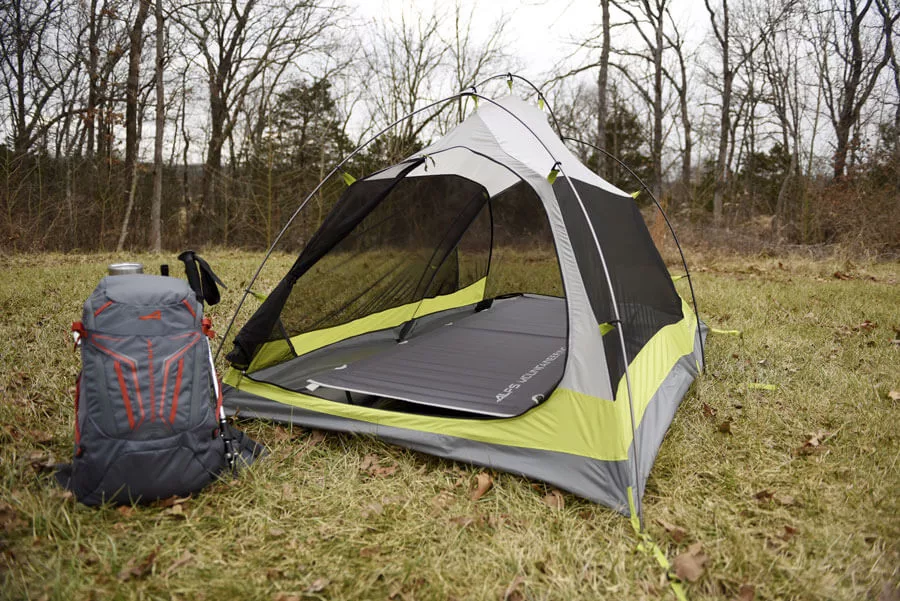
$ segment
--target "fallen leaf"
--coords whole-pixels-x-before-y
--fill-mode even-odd
[[[21,518],[19,512],[12,506],[6,503],[0,503],[0,532],[11,532],[25,526],[26,522]]]
[[[375,546],[360,548],[359,553],[360,557],[370,558],[380,554],[381,550],[381,545],[375,545]]]
[[[179,504],[176,504],[164,510],[161,514],[170,516],[174,518],[181,519],[186,519],[187,517],[183,505]]]
[[[272,597],[272,601],[301,601],[301,596],[296,593],[282,592],[278,592]]]
[[[900,601],[900,585],[894,584],[888,581],[889,582],[884,582],[881,590],[877,599],[877,601]]]
[[[565,501],[562,493],[558,489],[554,489],[542,498],[542,502],[549,507],[559,510],[563,509],[565,505]]]
[[[55,469],[55,461],[52,454],[37,451],[29,454],[28,459],[31,466],[35,471],[40,473],[52,471]]]
[[[367,472],[374,467],[378,465],[379,458],[378,455],[372,454],[367,454],[363,459],[360,465],[360,469]]]
[[[760,501],[764,501],[771,500],[774,494],[773,492],[767,489],[764,489],[754,494],[754,498]]]
[[[732,429],[732,420],[729,418],[724,421],[718,425],[718,432],[726,434],[733,434]]]
[[[877,323],[871,322],[870,320],[866,320],[853,328],[853,329],[859,331],[872,331],[877,327]]]
[[[29,430],[29,433],[34,442],[39,445],[47,445],[53,442],[53,436],[49,433],[39,430]]]
[[[774,502],[782,506],[793,506],[797,504],[796,500],[793,496],[784,494],[777,494],[773,496]]]
[[[896,390],[890,390],[888,394],[888,397],[892,400],[896,401],[900,401],[900,391]]]
[[[839,280],[844,280],[844,281],[853,279],[852,276],[846,273],[838,271],[835,271],[832,277]]]
[[[461,527],[464,528],[470,525],[475,522],[475,518],[468,516],[458,516],[456,517],[451,517],[448,521]]]
[[[525,582],[523,575],[517,575],[506,588],[503,595],[503,601],[524,601],[525,597],[521,589]]]
[[[373,503],[368,505],[363,509],[362,514],[363,518],[368,518],[372,517],[376,515],[381,515],[384,510],[384,506],[379,503]]]
[[[152,569],[155,562],[159,547],[157,547],[141,560],[137,561],[133,557],[120,571],[117,576],[118,580],[124,582],[133,579],[139,579],[145,577]]]
[[[193,561],[194,557],[189,551],[186,551],[167,568],[164,575],[167,578],[176,572],[177,570]]]
[[[325,578],[318,578],[304,590],[307,593],[317,593],[323,591],[328,585],[330,581]]]
[[[378,466],[373,469],[370,473],[376,477],[383,477],[392,475],[396,472],[397,466],[390,466],[384,467]]]
[[[159,500],[154,503],[154,506],[162,508],[174,507],[172,506],[183,504],[189,500],[190,500],[191,496],[189,495],[185,497],[172,496]]]
[[[657,519],[656,522],[665,529],[668,535],[672,538],[674,542],[679,543],[685,539],[687,534],[686,530],[680,527],[661,519]]]
[[[788,525],[783,525],[784,532],[780,536],[781,540],[788,541],[795,535],[799,532],[798,528]]]
[[[476,475],[476,480],[475,487],[470,496],[472,501],[477,501],[493,487],[493,480],[489,473],[481,472]]]
[[[310,447],[318,445],[326,439],[326,435],[323,431],[319,430],[312,430],[307,438],[307,446],[311,446]]]
[[[691,582],[696,582],[704,574],[704,567],[709,559],[704,553],[702,549],[702,543],[696,542],[689,547],[686,551],[680,554],[674,559],[673,564],[675,572],[679,579]]]
[[[714,418],[718,412],[717,409],[704,402],[702,405],[702,411],[705,417],[710,418]]]
[[[278,538],[282,537],[285,533],[286,532],[282,529],[278,528],[272,528],[268,530],[268,535],[272,537]]]
[[[454,499],[453,495],[446,491],[443,491],[438,494],[431,500],[431,504],[434,509],[438,511],[442,511],[454,503]]]
[[[809,434],[803,444],[794,451],[795,455],[811,455],[823,451],[822,445],[832,436],[831,433],[824,431],[819,431],[813,434]]]
[[[135,511],[135,507],[126,505],[122,505],[116,508],[117,513],[124,517],[129,517],[133,515]]]
[[[748,584],[742,584],[739,590],[737,601],[752,601],[755,597],[755,586]]]

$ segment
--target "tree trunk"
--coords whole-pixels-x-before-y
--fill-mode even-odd
[[[655,24],[655,46],[653,50],[654,74],[654,98],[653,105],[654,121],[652,141],[653,184],[653,193],[658,202],[662,195],[662,176],[663,116],[663,54],[664,3],[659,3],[659,12]]]
[[[156,59],[155,63],[156,97],[153,194],[151,204],[151,232],[150,236],[151,248],[153,252],[157,253],[161,252],[161,205],[163,170],[163,140],[165,124],[165,104],[163,75],[164,59],[164,22],[162,8],[162,0],[156,0],[155,5],[156,35]]]
[[[133,26],[129,32],[129,60],[128,75],[126,85],[126,109],[125,113],[126,129],[125,161],[126,209],[116,252],[121,252],[128,232],[128,226],[135,199],[136,189],[136,170],[138,143],[138,95],[140,80],[140,63],[143,45],[143,27],[149,12],[149,0],[140,0],[136,17]]]
[[[608,97],[608,72],[611,41],[610,36],[610,11],[609,0],[601,0],[602,18],[602,43],[598,77],[598,103],[597,146],[605,150],[607,145]],[[605,177],[610,177],[606,170],[606,155],[600,153],[598,157],[598,172]]]

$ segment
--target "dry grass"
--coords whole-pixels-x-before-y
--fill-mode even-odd
[[[67,330],[112,255],[0,257],[0,328],[4,342],[0,375],[0,597],[17,599],[196,598],[440,599],[562,599],[671,599],[656,562],[637,552],[627,519],[567,494],[561,511],[541,503],[546,487],[511,475],[494,474],[494,488],[477,502],[467,495],[477,470],[349,435],[318,435],[257,422],[244,423],[246,430],[269,446],[272,454],[237,481],[217,484],[183,504],[182,515],[157,507],[88,509],[74,503],[32,466],[53,457],[66,461],[71,451],[72,389],[79,358],[71,350]],[[708,255],[691,257],[702,315],[712,326],[741,329],[744,337],[712,336],[708,344],[709,370],[687,396],[657,459],[647,490],[646,513],[649,532],[671,558],[699,540],[710,560],[700,581],[687,586],[691,599],[735,599],[744,583],[755,587],[755,599],[874,599],[900,579],[899,405],[888,393],[900,389],[900,351],[893,326],[900,326],[900,267],[897,263],[853,265],[839,259],[766,258]],[[260,255],[220,250],[206,256],[232,287],[214,313],[220,330]],[[258,289],[271,287],[292,259],[279,255]],[[373,477],[362,466],[367,455],[377,455],[394,473]],[[687,531],[677,543],[656,520],[663,520]],[[749,388],[750,383],[775,384],[773,392]],[[804,446],[812,434],[820,446]]]

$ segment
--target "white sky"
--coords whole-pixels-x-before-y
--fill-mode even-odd
[[[483,39],[489,35],[489,29],[503,16],[506,20],[507,51],[517,63],[516,73],[538,82],[569,67],[561,62],[575,50],[578,42],[588,38],[600,22],[601,14],[598,0],[459,0],[465,15],[474,10],[473,34],[476,39]],[[349,5],[357,7],[354,11],[360,18],[368,21],[384,19],[388,15],[398,17],[402,12],[451,11],[454,1],[428,0],[348,0]],[[695,0],[671,0],[672,14],[681,29],[689,34],[691,45],[700,43],[705,32],[707,15],[701,4]],[[445,36],[452,36],[452,23],[445,22]],[[613,22],[617,18],[613,11]],[[636,38],[633,44],[640,44]]]

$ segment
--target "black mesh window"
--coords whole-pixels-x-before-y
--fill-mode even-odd
[[[576,180],[572,180],[584,205],[601,245],[616,297],[628,354],[630,361],[659,329],[682,319],[681,303],[665,265],[652,240],[641,215],[633,199],[613,194]],[[589,226],[566,178],[558,178],[553,187],[558,198],[566,226],[594,313],[599,323],[613,322],[615,318],[599,254]],[[618,337],[607,335],[605,339],[611,374],[616,382],[623,372]]]
[[[459,289],[461,284],[458,243],[470,224],[475,221],[487,202],[487,193],[481,185],[458,176],[441,175],[425,177],[411,177],[398,181],[381,202],[323,257],[299,278],[282,311],[282,321],[289,334],[339,325],[370,314],[430,297],[451,293]],[[356,182],[341,203],[357,204],[378,193],[384,182],[377,180]],[[465,280],[484,276],[475,272],[478,266],[486,267],[486,260],[481,260],[468,270]]]

